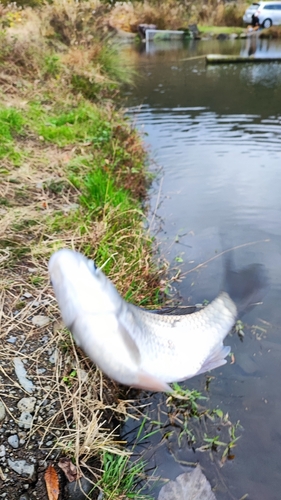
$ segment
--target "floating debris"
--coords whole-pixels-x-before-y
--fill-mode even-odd
[[[195,468],[189,470],[189,471],[178,476],[175,481],[170,481],[162,487],[159,493],[158,500],[217,500],[211,488],[210,484],[201,470],[201,468],[199,465]]]

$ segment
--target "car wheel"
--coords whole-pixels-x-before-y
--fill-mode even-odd
[[[262,26],[265,28],[270,28],[272,25],[272,20],[268,18],[266,19],[265,19]]]

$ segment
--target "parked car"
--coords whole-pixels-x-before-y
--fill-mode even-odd
[[[281,1],[274,2],[256,2],[250,5],[250,6],[246,11],[243,17],[243,21],[248,24],[252,24],[252,17],[253,15],[257,17],[259,21],[259,24],[265,28],[269,28],[273,25],[277,25],[281,24]]]
[[[248,24],[251,24],[252,20],[252,16],[255,14],[258,9],[260,5],[260,3],[256,2],[254,2],[247,8],[243,17],[243,21]]]

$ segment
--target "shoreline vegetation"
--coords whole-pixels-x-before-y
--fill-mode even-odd
[[[158,30],[168,29],[172,30],[187,29],[190,25],[195,24],[207,27],[210,26],[227,27],[243,27],[243,15],[249,3],[243,1],[233,2],[226,2],[210,0],[208,2],[198,1],[193,2],[170,0],[163,2],[159,0],[150,0],[152,1],[116,2],[112,8],[108,20],[110,26],[116,29],[120,29],[126,32],[137,32],[137,28],[139,24],[155,24]]]
[[[60,478],[60,498],[70,498],[71,488],[81,487],[94,499],[102,490],[105,498],[116,498],[116,490],[126,492],[126,481],[121,479],[128,469],[128,454],[119,444],[118,427],[128,411],[127,390],[106,379],[74,345],[69,332],[63,327],[48,277],[47,264],[51,253],[61,247],[72,247],[92,258],[114,282],[120,292],[127,300],[151,308],[161,303],[165,284],[161,280],[164,265],[157,262],[152,238],[145,229],[145,197],[150,178],[147,168],[148,158],[140,136],[114,102],[118,97],[120,83],[131,82],[131,75],[122,58],[108,38],[108,30],[104,23],[104,15],[109,9],[92,0],[81,3],[59,1],[37,8],[18,9],[13,5],[2,9],[0,41],[0,75],[1,95],[0,118],[0,200],[1,332],[0,375],[1,391],[0,406],[1,448],[5,455],[0,464],[0,488],[11,498],[18,500],[23,492],[30,498],[46,498],[46,488],[55,474]],[[102,470],[110,474],[108,464],[118,469],[117,481],[110,486]],[[10,446],[10,436],[17,436],[14,448]],[[135,470],[134,477],[142,471],[141,463]],[[79,483],[66,481],[65,477],[76,479]],[[134,490],[134,481],[129,480],[129,488]],[[58,465],[66,472],[61,474]]]
[[[179,29],[193,22],[205,24],[202,31],[210,29],[206,23],[231,26],[239,30],[241,14],[245,9],[245,4],[167,2],[101,3],[97,1],[56,0],[48,4],[33,0],[27,5],[25,1],[0,6],[0,256],[1,338],[3,345],[0,355],[0,402],[1,452],[5,451],[0,466],[0,488],[11,498],[18,500],[23,492],[29,500],[46,497],[46,490],[60,479],[60,500],[74,498],[73,488],[82,486],[90,498],[96,498],[101,490],[104,499],[122,498],[130,493],[130,498],[142,498],[140,492],[136,492],[139,477],[143,477],[143,463],[130,470],[127,453],[119,442],[118,427],[127,414],[131,393],[109,380],[75,347],[68,331],[63,327],[48,277],[47,264],[51,253],[62,247],[74,248],[94,259],[115,284],[125,299],[150,309],[161,305],[166,289],[165,264],[156,257],[153,239],[145,230],[145,204],[147,187],[151,179],[147,166],[148,158],[141,137],[126,118],[118,103],[119,85],[132,82],[132,74],[119,53],[111,36],[120,30],[136,33],[138,23],[154,23],[160,28]],[[17,436],[18,445],[10,447],[11,436]]]

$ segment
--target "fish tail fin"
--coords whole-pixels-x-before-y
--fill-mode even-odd
[[[223,291],[226,291],[235,304],[239,315],[249,310],[262,300],[269,286],[268,276],[265,267],[261,264],[252,264],[245,267],[238,271],[234,269],[232,252],[227,252],[224,256],[224,282]]]

